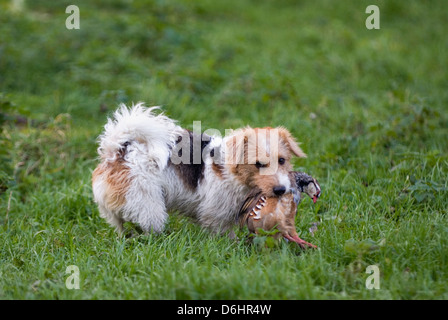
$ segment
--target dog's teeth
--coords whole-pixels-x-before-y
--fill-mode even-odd
[[[261,209],[263,207],[260,205],[256,205],[256,208]]]
[[[255,215],[254,219],[259,220],[257,219],[261,219],[260,212],[260,210],[255,210],[254,208],[253,213],[254,211]]]

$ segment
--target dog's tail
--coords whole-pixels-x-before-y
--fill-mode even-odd
[[[141,102],[128,108],[126,105],[122,104],[114,114],[113,118],[109,118],[107,123],[104,128],[104,132],[100,135],[98,153],[103,160],[110,161],[114,161],[120,158],[124,158],[128,161],[137,161],[144,158],[162,170],[166,165],[169,159],[171,150],[177,138],[180,127],[176,125],[175,121],[160,113],[153,112],[160,107],[153,107],[147,108]],[[137,156],[132,157],[132,152]]]

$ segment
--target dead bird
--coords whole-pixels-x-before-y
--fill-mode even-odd
[[[280,196],[276,196],[268,197],[262,193],[260,189],[255,188],[249,192],[239,212],[239,216],[240,226],[247,225],[250,232],[257,234],[259,229],[267,231],[277,228],[280,232],[273,236],[277,238],[281,236],[290,241],[296,242],[302,248],[316,248],[316,246],[299,238],[295,226],[295,217],[297,213],[297,207],[300,202],[303,193],[308,195],[315,203],[320,196],[321,190],[317,180],[305,173],[294,171],[289,173],[292,188],[288,192]]]

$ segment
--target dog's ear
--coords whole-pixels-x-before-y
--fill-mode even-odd
[[[285,142],[292,153],[298,157],[306,158],[307,156],[302,150],[299,146],[299,145],[294,138],[287,129],[283,128],[284,127],[280,127],[278,128],[280,136]]]

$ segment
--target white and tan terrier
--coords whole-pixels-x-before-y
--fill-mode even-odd
[[[234,130],[222,137],[217,134],[195,133],[178,126],[175,121],[160,113],[156,113],[157,107],[147,108],[140,103],[129,108],[123,105],[115,112],[113,119],[109,119],[101,136],[98,150],[101,162],[93,172],[92,181],[94,198],[99,207],[100,215],[119,231],[123,230],[123,223],[129,221],[138,224],[144,232],[163,232],[169,212],[175,211],[195,219],[202,225],[218,232],[226,231],[238,222],[238,213],[248,191],[257,187],[267,196],[280,196],[290,191],[291,185],[289,174],[292,169],[291,160],[293,156],[306,157],[289,131],[282,127],[274,128],[245,128]]]

